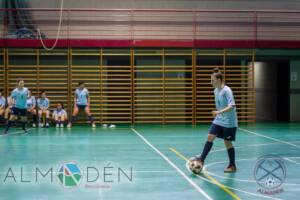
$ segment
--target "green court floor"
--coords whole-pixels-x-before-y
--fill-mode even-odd
[[[118,126],[114,129],[92,128],[85,126],[75,126],[71,129],[45,128],[31,128],[28,134],[23,134],[18,128],[12,128],[8,136],[0,135],[0,200],[12,200],[16,199],[29,200],[70,200],[95,200],[134,199],[139,200],[170,199],[174,200],[181,199],[283,199],[298,199],[300,195],[300,124],[294,123],[286,124],[266,123],[260,124],[241,124],[237,133],[237,139],[234,144],[236,148],[236,160],[238,171],[234,174],[224,174],[223,171],[228,163],[227,153],[222,140],[216,139],[211,152],[207,158],[203,174],[199,176],[191,174],[187,169],[185,159],[200,153],[205,142],[209,125],[198,125],[194,127],[190,125],[161,125]],[[276,177],[284,170],[285,178],[280,186],[270,189],[264,188],[257,183],[255,179],[258,175],[253,172],[259,164],[258,159],[266,154],[282,160],[280,167],[270,165],[271,169],[264,167],[265,172]],[[264,194],[260,191],[270,191],[279,193],[269,195]]]

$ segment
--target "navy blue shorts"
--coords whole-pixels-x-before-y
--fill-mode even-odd
[[[228,128],[214,124],[212,124],[209,130],[209,134],[216,135],[216,137],[224,139],[224,140],[235,141],[236,132],[237,128],[236,127],[232,128]]]
[[[87,105],[79,105],[77,104],[78,109],[83,109],[84,110],[85,109]]]
[[[19,115],[20,113],[20,116],[27,116],[27,109],[22,109],[14,107],[12,107],[12,115]]]

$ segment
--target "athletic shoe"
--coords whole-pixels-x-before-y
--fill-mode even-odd
[[[235,173],[237,169],[236,170],[236,166],[232,165],[229,165],[224,171],[224,173]]]

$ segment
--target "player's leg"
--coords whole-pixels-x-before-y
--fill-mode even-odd
[[[88,121],[89,120],[91,125],[92,125],[93,128],[97,126],[95,124],[93,118],[91,114],[89,106],[86,106],[85,108],[85,112],[88,117]]]
[[[16,119],[18,114],[18,112],[16,108],[12,108],[12,112],[6,125],[6,127],[3,134],[7,134],[9,129],[12,125]]]
[[[20,111],[21,119],[20,119],[22,127],[22,131],[23,129],[26,134],[27,130],[26,128],[27,120],[27,109],[20,109]]]
[[[202,152],[200,156],[197,156],[197,160],[198,158],[203,164],[205,160],[213,145],[213,142],[216,137],[216,135],[211,133],[209,133],[207,139],[207,140],[203,148]]]
[[[229,159],[229,163],[228,167],[223,171],[226,173],[234,172],[236,171],[235,156],[235,150],[233,146],[231,141],[225,140],[224,139],[224,143],[226,147]]]
[[[222,130],[220,126],[213,124],[212,124],[209,130],[209,134],[208,135],[207,140],[204,146],[201,154],[196,156],[196,159],[200,161],[203,164],[205,160],[213,145],[213,142],[216,137],[222,137]]]
[[[70,128],[76,119],[77,114],[78,116],[79,109],[77,105],[74,105],[74,107],[71,119],[68,124],[68,128]]]
[[[201,171],[204,165],[204,162],[213,145],[213,142],[217,135],[209,133],[207,139],[207,140],[203,148],[201,155],[198,155],[190,159],[188,163],[189,163],[189,167],[193,173],[199,174]]]
[[[67,116],[64,114],[60,116],[60,127],[63,128],[64,126],[65,121],[67,120]]]
[[[5,110],[2,106],[2,108],[0,108],[0,121],[2,122],[6,121],[4,119],[4,114]]]
[[[45,122],[47,129],[49,127],[49,123],[50,111],[49,110],[45,110],[44,112],[45,118]]]
[[[8,122],[8,121],[10,117],[11,111],[12,113],[12,108],[11,107],[7,107],[5,110],[4,117],[7,122]]]
[[[233,141],[235,140],[236,128],[224,128],[224,143],[227,150],[229,160],[229,164],[227,168],[223,171],[226,173],[231,173],[236,172],[235,155],[235,150],[233,145],[232,142]]]
[[[37,113],[35,109],[33,109],[30,111],[32,115],[32,126],[35,127],[36,127],[37,119]]]
[[[44,110],[38,110],[38,119],[39,127],[43,127],[44,124],[42,123],[43,111]]]
[[[56,128],[58,128],[60,124],[60,119],[58,115],[56,114],[54,115],[53,113],[53,118],[55,122],[56,126]]]

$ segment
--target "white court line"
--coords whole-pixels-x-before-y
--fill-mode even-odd
[[[278,142],[283,144],[287,144],[294,147],[299,148],[300,148],[300,146],[289,142],[284,141],[274,138],[267,136],[251,131],[245,129],[239,128],[239,130],[241,130],[245,132],[246,132],[262,137]],[[291,159],[287,160],[294,163],[299,163],[295,161],[294,161]]]
[[[282,199],[270,197],[268,196],[258,194],[250,192],[236,188],[225,185],[224,185],[226,188],[237,191],[243,193],[254,196],[266,198],[277,200],[282,200]],[[193,174],[205,181],[210,182],[210,183],[215,185],[217,184],[207,178],[204,177],[198,174],[194,174],[193,172]],[[187,161],[185,166],[190,173],[192,173],[190,170],[187,164]],[[207,171],[205,166],[204,165],[203,170],[206,171],[204,172],[209,174],[208,171]]]
[[[6,137],[10,135],[16,135],[20,133],[23,133],[23,135],[27,135],[28,133],[29,132],[25,133],[24,134],[24,130],[20,131],[14,132],[13,133],[7,132],[9,133],[5,135],[1,134],[0,137]],[[30,128],[28,129],[26,130],[28,131],[33,129],[35,128]]]
[[[238,149],[248,147],[252,147],[263,146],[267,146],[276,144],[279,142],[269,142],[271,143],[266,143],[254,144],[243,146],[236,146],[233,148]],[[225,148],[220,148],[222,149],[218,149],[210,151],[210,153],[213,153],[223,151],[227,151],[227,149]],[[295,140],[297,141],[293,141],[296,142],[300,142],[299,140]]]
[[[226,185],[226,188],[237,191],[243,193],[254,196],[259,197],[270,199],[277,200],[282,200],[284,199],[269,197],[271,196],[266,196],[254,193],[239,189],[231,187]],[[201,179],[211,183],[214,184],[212,181],[199,175],[195,175],[200,178],[201,178]]]
[[[300,165],[300,162],[295,161],[287,157],[282,158],[290,162],[295,164]]]
[[[246,132],[262,137],[275,141],[280,143],[287,144],[291,146],[293,146],[299,148],[300,148],[300,146],[289,142],[284,141],[274,138],[260,134],[255,132],[240,128],[237,129],[244,131],[245,132]]]
[[[219,175],[214,173],[210,171],[206,171],[206,173],[208,173],[210,175],[224,179],[229,179],[238,181],[242,182],[246,182],[255,183],[257,182],[253,180],[241,179],[228,177]],[[207,168],[217,164],[223,164],[229,162],[227,161],[220,161],[211,163],[205,165],[204,167],[205,171]],[[251,158],[247,159],[240,159],[236,160],[237,162],[240,161],[245,161],[256,160],[256,158]],[[300,184],[294,183],[283,183],[286,185],[296,186],[300,186]],[[285,159],[289,161],[294,163],[296,161],[294,161],[290,159],[286,159],[287,157],[282,158]],[[292,157],[295,158],[300,158],[300,157]],[[300,163],[296,163],[299,164],[300,164]]]
[[[145,138],[138,132],[133,128],[130,129],[139,137],[149,146],[158,154],[170,165],[185,179],[200,193],[207,199],[210,200],[214,200],[208,194],[195,183],[182,171],[171,161],[162,153],[155,147]]]

